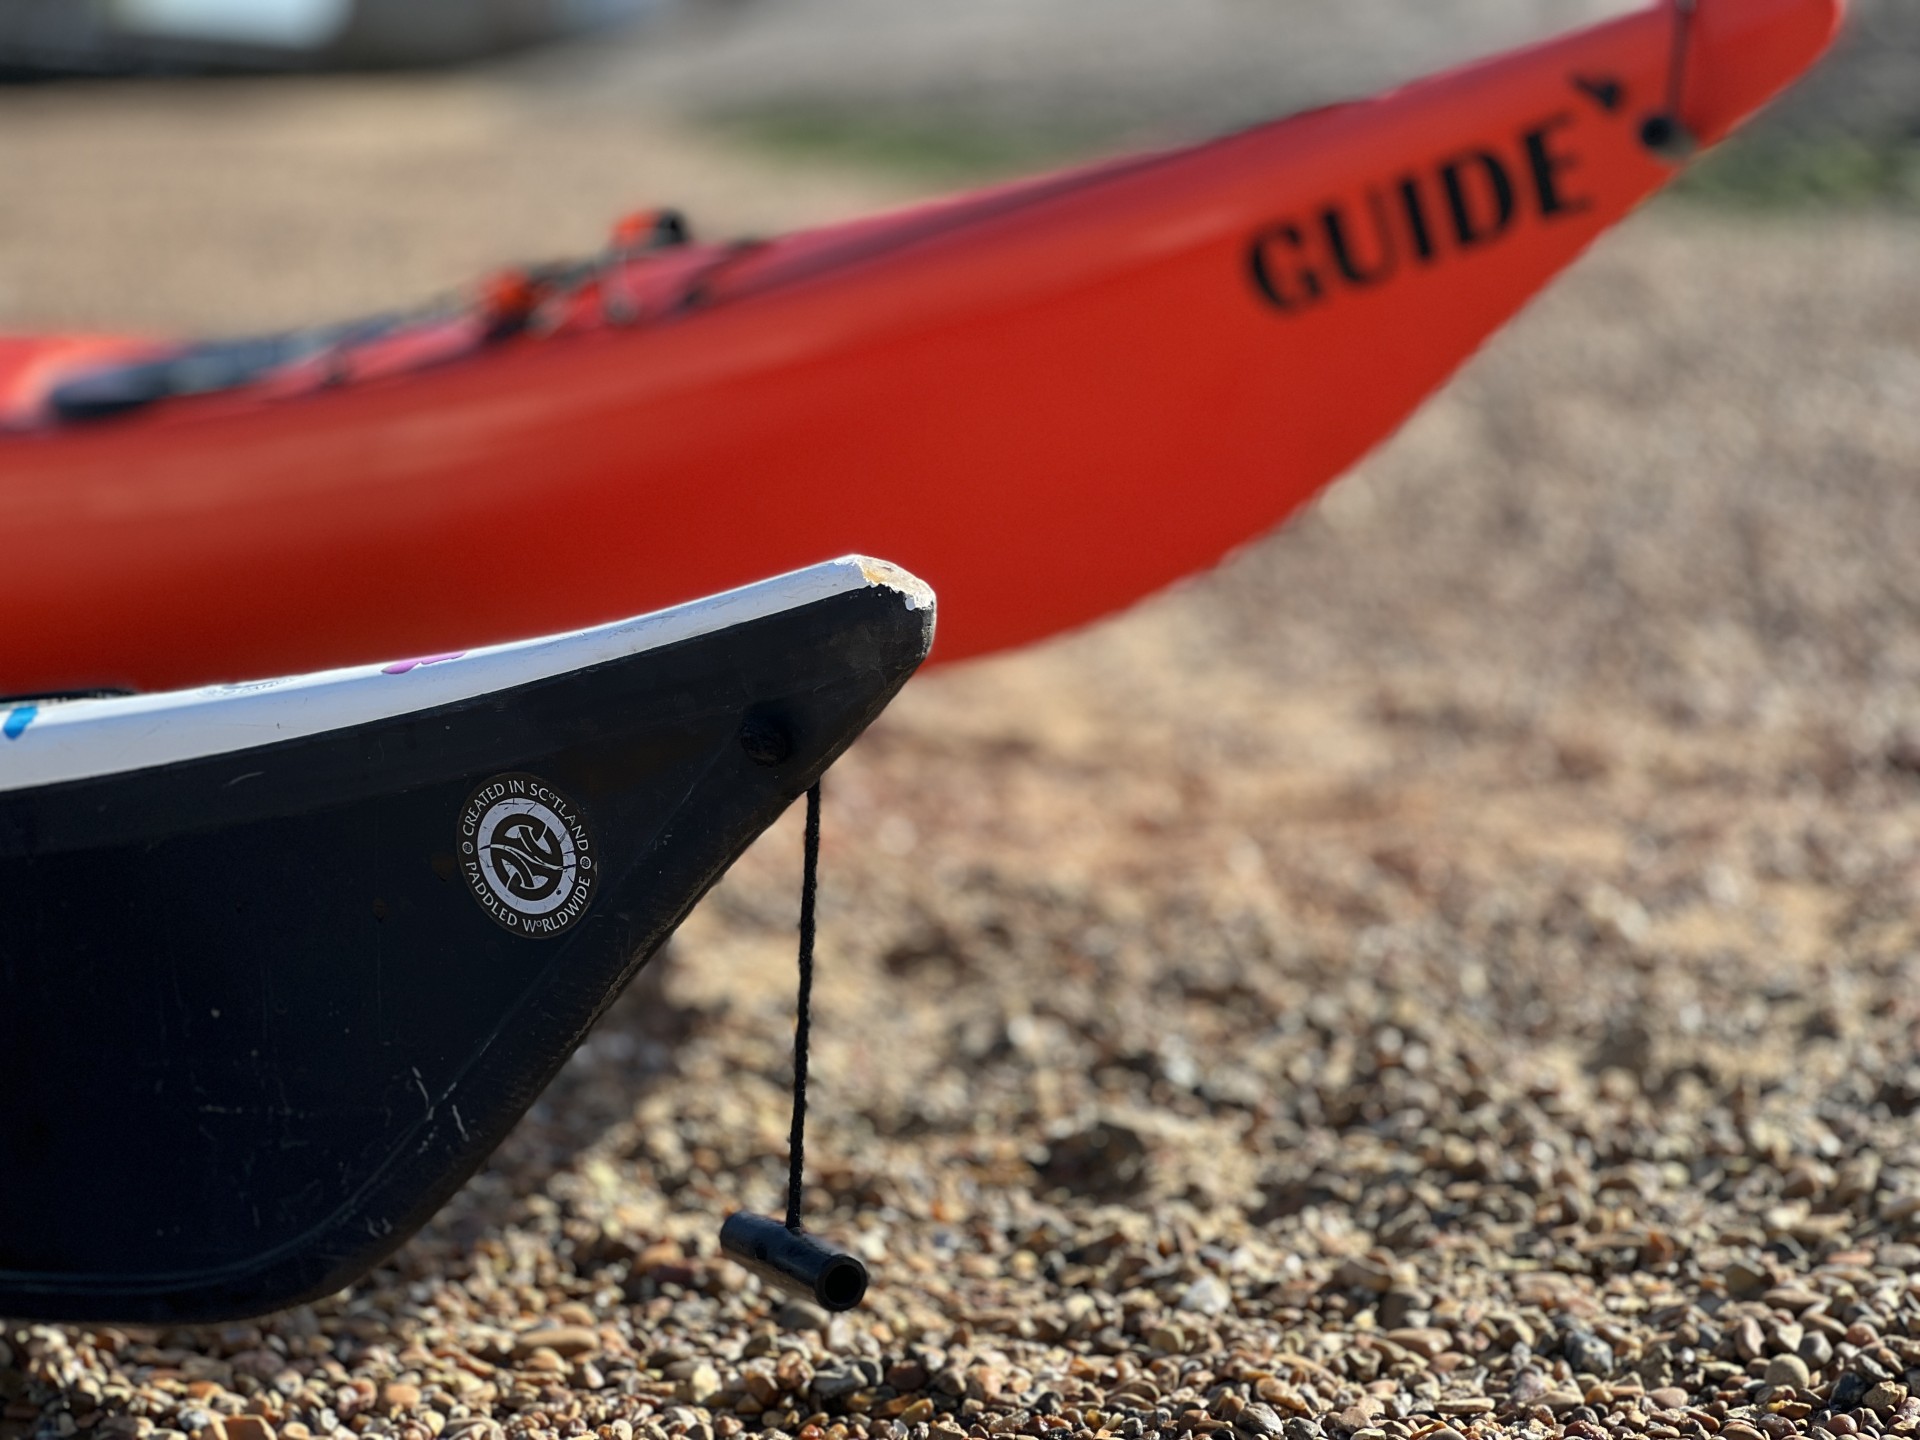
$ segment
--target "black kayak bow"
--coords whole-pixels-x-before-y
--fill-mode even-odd
[[[851,558],[623,624],[485,651],[201,692],[1,707],[0,711],[0,1314],[56,1320],[201,1321],[259,1313],[341,1289],[413,1233],[490,1153],[616,995],[722,872],[874,718],[927,654],[933,627],[932,593],[893,567]]]

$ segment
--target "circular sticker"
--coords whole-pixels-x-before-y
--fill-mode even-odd
[[[460,867],[477,902],[500,926],[525,937],[543,937],[560,933],[580,918],[592,900],[597,878],[597,857],[579,808],[551,786],[531,774],[508,773],[489,779],[471,794],[460,815],[457,838]]]

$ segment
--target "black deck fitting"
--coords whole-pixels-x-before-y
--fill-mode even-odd
[[[721,1248],[734,1260],[776,1288],[812,1301],[830,1312],[851,1310],[862,1301],[868,1286],[868,1269],[855,1255],[832,1248],[802,1231],[791,1230],[775,1218],[739,1211],[724,1221],[720,1235]]]

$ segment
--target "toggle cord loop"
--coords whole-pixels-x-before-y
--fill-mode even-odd
[[[799,1233],[802,1228],[804,1149],[815,938],[815,916],[820,838],[821,786],[817,780],[807,791],[798,956],[799,975],[794,1048],[793,1108],[790,1135],[789,1176],[785,1224],[789,1231]]]
[[[1683,118],[1686,81],[1699,0],[1670,0],[1673,28],[1664,108],[1648,117],[1641,129],[1641,139],[1646,148],[1673,164],[1689,159],[1696,149],[1695,138]]]
[[[771,1217],[742,1212],[731,1215],[722,1226],[720,1240],[723,1251],[771,1286],[808,1298],[832,1313],[857,1307],[866,1292],[870,1277],[860,1258],[805,1233],[802,1223],[804,1149],[820,825],[820,787],[817,781],[807,792],[807,801],[799,950],[799,990],[795,1029],[793,1112],[790,1140],[788,1194],[785,1224]]]

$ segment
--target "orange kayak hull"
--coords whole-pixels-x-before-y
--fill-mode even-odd
[[[462,358],[290,395],[262,386],[161,403],[117,419],[48,426],[0,439],[0,513],[16,616],[0,643],[0,694],[113,686],[168,688],[462,648],[594,624],[852,551],[890,555],[943,596],[937,660],[953,660],[1031,641],[1122,608],[1272,528],[1389,434],[1537,291],[1676,172],[1642,132],[1671,94],[1676,14],[1664,6],[1396,91],[1176,151],[772,242],[713,266],[695,303],[635,324],[572,324],[479,347]],[[1704,144],[1717,140],[1815,61],[1835,31],[1839,0],[1700,0],[1679,91],[1685,128]],[[38,352],[0,342],[0,384],[22,377]]]

